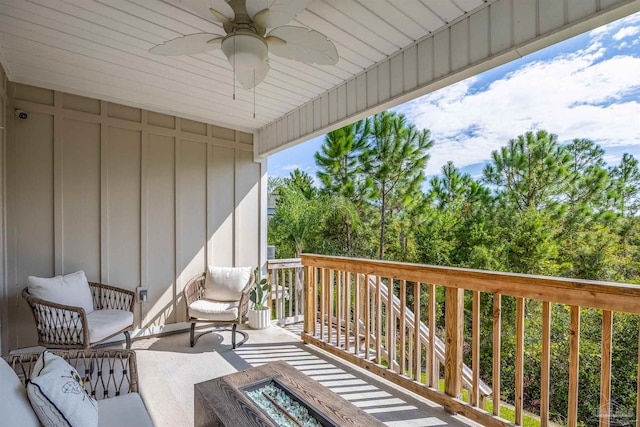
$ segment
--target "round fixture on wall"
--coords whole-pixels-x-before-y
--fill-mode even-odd
[[[16,109],[15,112],[16,117],[21,120],[25,120],[28,118],[28,114],[26,111],[18,109]]]

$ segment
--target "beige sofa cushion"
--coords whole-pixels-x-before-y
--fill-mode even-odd
[[[215,301],[205,299],[201,299],[192,303],[189,307],[189,316],[194,318],[218,321],[235,321],[238,316],[238,302],[236,301],[231,302]]]
[[[219,267],[209,266],[206,273],[205,284],[204,298],[215,301],[239,301],[241,297],[242,292],[253,284],[253,275],[251,267]]]
[[[110,309],[103,310],[96,310],[86,316],[89,330],[89,339],[90,343],[98,342],[128,327],[133,325],[133,313],[129,311]]]
[[[39,427],[40,424],[36,415],[33,410],[27,397],[26,390],[24,386],[17,375],[4,359],[0,358],[0,413],[2,417],[0,424],[10,426],[33,427]]]
[[[153,423],[150,418],[142,400],[138,393],[128,393],[126,394],[98,401],[98,412],[99,416],[98,427],[153,427]]]

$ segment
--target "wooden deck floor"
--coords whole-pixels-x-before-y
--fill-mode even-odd
[[[446,413],[442,408],[430,402],[403,392],[391,384],[309,345],[303,344],[299,336],[301,325],[293,325],[285,329],[275,326],[263,331],[245,330],[249,335],[248,341],[234,351],[230,349],[230,332],[216,332],[202,336],[194,348],[189,347],[188,332],[157,338],[151,338],[134,341],[132,347],[137,353],[141,393],[156,426],[193,426],[193,384],[272,361],[283,360],[385,423],[389,426],[468,426],[474,424],[464,418]]]

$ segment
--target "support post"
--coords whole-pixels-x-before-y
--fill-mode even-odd
[[[461,396],[462,382],[463,358],[463,338],[464,290],[455,288],[446,288],[445,311],[446,344],[445,353],[445,393],[450,396],[457,398]]]

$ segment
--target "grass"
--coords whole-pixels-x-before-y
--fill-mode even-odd
[[[511,422],[515,422],[515,409],[510,407],[503,404],[500,408],[500,417],[506,420]],[[540,420],[533,416],[528,415],[523,413],[522,426],[525,427],[540,427]],[[469,398],[468,391],[463,389],[462,394],[462,401],[469,403]],[[492,413],[493,409],[493,403],[491,400],[487,400],[486,409],[487,412]],[[438,387],[440,391],[444,391],[444,380],[440,379]],[[426,374],[422,372],[422,377],[421,379],[423,383],[426,381]]]
[[[511,407],[502,404],[500,408],[500,417],[515,424],[515,409]],[[541,424],[539,419],[534,416],[528,415],[524,412],[522,419],[522,427],[540,427]],[[469,403],[470,401],[468,391],[463,389],[462,392],[462,401]],[[487,398],[486,409],[487,412],[492,413],[493,409],[493,402]],[[444,392],[444,379],[440,379],[438,386],[439,391]],[[426,384],[426,372],[421,372],[421,383]],[[388,368],[388,363],[386,359],[382,357],[382,365]]]
[[[501,405],[500,410],[500,417],[507,420],[511,422],[515,422],[515,409],[507,406]],[[523,414],[522,427],[540,427],[540,420],[532,416],[526,415],[528,414]],[[493,411],[493,402],[489,400],[486,405],[486,409],[489,413]]]

